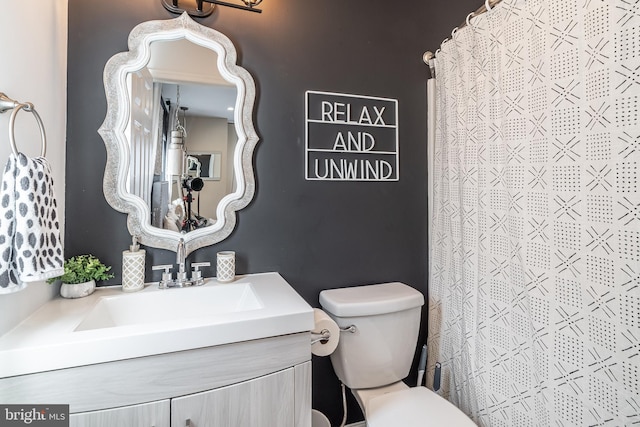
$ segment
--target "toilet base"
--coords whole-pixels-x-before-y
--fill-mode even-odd
[[[367,427],[394,427],[398,426],[409,427],[473,427],[477,426],[464,413],[448,401],[425,387],[410,388],[401,382],[380,388],[352,391],[362,408],[366,419]]]
[[[404,390],[409,388],[404,382],[400,381],[386,386],[381,387],[366,389],[351,389],[351,391],[359,405],[363,413],[366,417],[366,408],[368,407],[368,403],[371,399],[385,394],[399,391]]]

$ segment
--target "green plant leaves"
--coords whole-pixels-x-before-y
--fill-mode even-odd
[[[112,266],[106,266],[97,258],[90,254],[85,255],[80,255],[72,257],[65,261],[64,266],[64,274],[60,276],[48,279],[46,283],[52,283],[59,280],[67,284],[77,284],[86,282],[91,280],[100,281],[111,279],[115,275],[108,273]]]

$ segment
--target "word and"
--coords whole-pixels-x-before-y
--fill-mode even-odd
[[[350,131],[347,131],[346,139],[344,132],[338,132],[333,147],[334,152],[335,151],[366,152],[374,149],[376,143],[375,138],[372,134],[365,132],[359,132],[355,133]]]

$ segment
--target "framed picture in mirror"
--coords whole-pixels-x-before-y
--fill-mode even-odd
[[[195,178],[196,177],[206,180],[212,180],[219,181],[221,178],[222,153],[217,151],[213,151],[211,152],[187,152],[187,174]]]

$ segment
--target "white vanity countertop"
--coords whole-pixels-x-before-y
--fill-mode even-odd
[[[123,293],[120,287],[99,288],[90,296],[78,299],[66,299],[58,297],[45,304],[24,321],[0,338],[0,378],[92,364],[225,344],[301,332],[310,331],[314,325],[313,310],[278,273],[263,273],[240,276],[232,283],[222,284],[213,279],[208,279],[204,286],[159,290],[156,283],[150,284],[141,291],[133,293]],[[208,307],[204,297],[212,298],[219,291],[234,290],[249,289],[251,304],[245,310],[226,307],[199,312]],[[115,320],[96,325],[86,319],[107,317],[102,313],[110,313]],[[118,305],[124,315],[114,314],[104,307],[115,301]],[[137,313],[131,313],[131,306],[143,301]],[[166,309],[167,301],[176,302],[170,306],[178,310]],[[120,324],[119,317],[128,318],[133,315],[134,320],[125,320]],[[183,303],[192,296],[196,297],[193,303]],[[158,316],[153,310],[157,308],[165,311]]]

